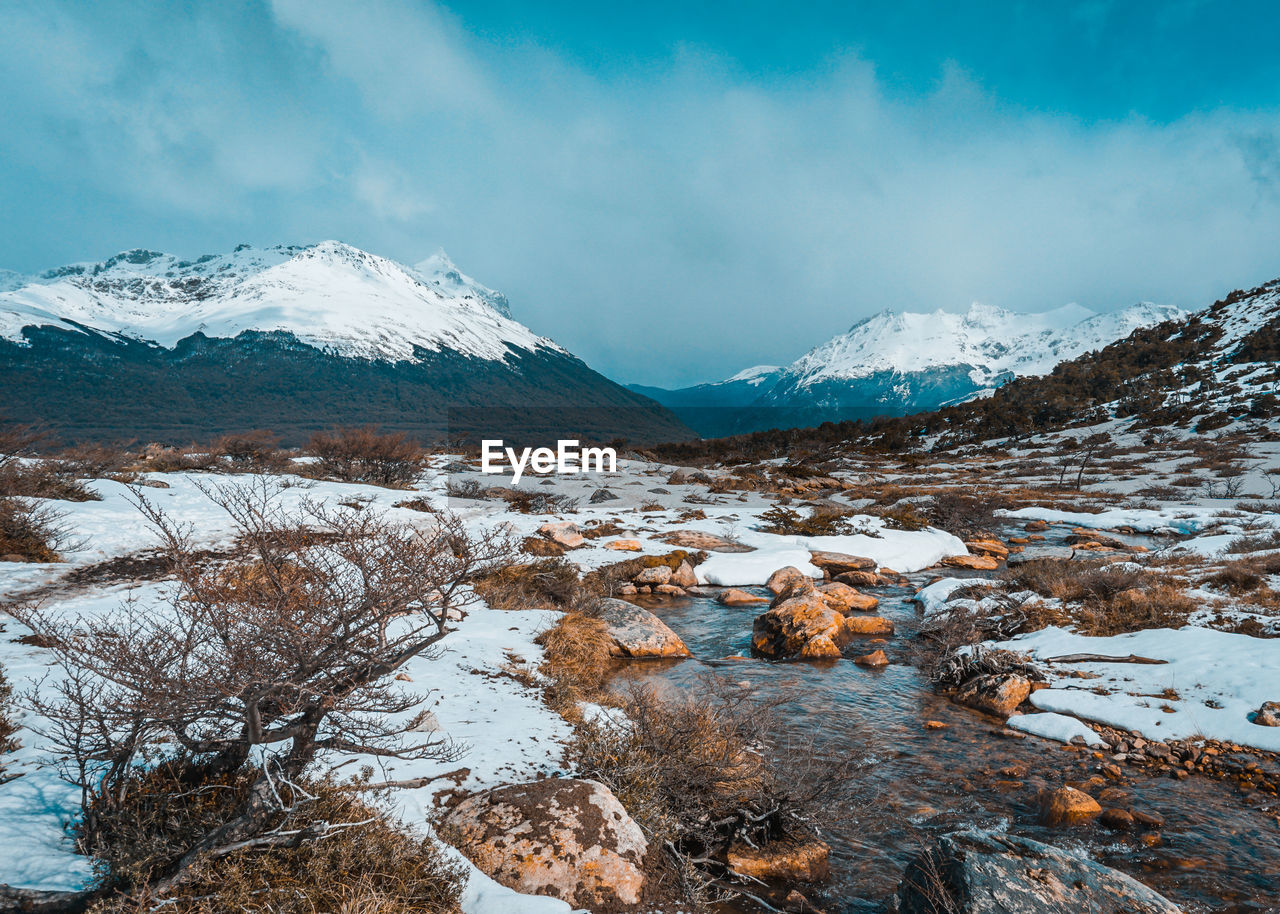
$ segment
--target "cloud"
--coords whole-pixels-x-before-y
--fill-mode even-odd
[[[144,21],[89,15],[81,5],[0,12],[0,109],[14,129],[0,137],[0,167],[24,176],[24,188],[6,192],[5,205],[27,204],[0,232],[8,250],[29,252],[21,270],[51,265],[51,253],[109,238],[112,248],[143,246],[197,253],[241,240],[294,243],[336,237],[412,263],[443,245],[464,270],[509,294],[516,316],[618,378],[673,385],[728,375],[751,363],[787,361],[879,308],[964,308],[974,299],[1026,311],[1074,301],[1102,310],[1147,298],[1191,307],[1280,273],[1280,212],[1274,111],[1207,110],[1161,124],[1135,116],[1103,122],[1011,105],[957,65],[943,65],[927,92],[904,92],[855,52],[839,52],[802,72],[749,76],[722,53],[690,44],[613,74],[590,70],[544,47],[486,42],[440,6],[384,0],[359,5],[276,0],[268,7],[161,8]],[[58,208],[84,214],[80,225],[51,217]],[[110,251],[77,249],[63,260],[102,256]]]

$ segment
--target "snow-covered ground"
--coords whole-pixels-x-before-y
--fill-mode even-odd
[[[436,458],[412,491],[321,481],[285,474],[269,479],[277,504],[286,511],[308,502],[359,504],[409,523],[430,524],[434,515],[395,504],[420,497],[439,510],[450,510],[475,531],[508,526],[524,537],[550,521],[571,520],[584,529],[606,521],[620,525],[622,533],[592,540],[569,556],[585,570],[633,556],[603,546],[616,538],[639,539],[645,554],[664,554],[675,548],[660,539],[670,531],[694,529],[736,539],[756,550],[742,554],[716,553],[699,569],[702,582],[724,584],[760,584],[777,568],[790,565],[818,574],[808,560],[810,550],[842,551],[873,557],[882,565],[909,572],[966,549],[956,537],[934,530],[910,532],[886,528],[878,517],[855,518],[856,535],[829,537],[778,536],[754,530],[759,515],[774,503],[759,493],[709,494],[706,484],[668,484],[671,467],[621,460],[618,473],[574,477],[526,478],[519,488],[533,492],[550,491],[578,501],[575,508],[555,515],[513,513],[501,499],[450,497],[447,484],[474,480],[485,486],[507,484],[508,478],[485,474],[445,456]],[[535,667],[542,656],[534,636],[554,623],[557,614],[538,610],[503,612],[476,604],[445,640],[440,657],[409,661],[397,686],[430,696],[426,703],[441,731],[466,749],[460,760],[448,764],[358,758],[348,770],[374,764],[378,780],[409,780],[464,767],[469,770],[458,786],[471,790],[561,773],[561,755],[570,726],[542,703],[539,693],[500,671],[513,662]],[[9,596],[44,586],[49,610],[89,618],[115,610],[126,598],[163,609],[167,584],[154,582],[74,588],[59,586],[59,578],[72,569],[152,548],[158,543],[134,504],[139,495],[191,530],[195,544],[206,548],[229,544],[233,522],[208,496],[223,487],[251,484],[248,477],[175,472],[145,474],[135,488],[107,479],[87,483],[101,500],[55,504],[76,541],[61,564],[0,563],[0,589]],[[66,828],[78,811],[79,793],[62,780],[29,711],[20,713],[20,750],[3,758],[8,771],[22,775],[0,787],[0,848],[24,847],[22,854],[0,852],[0,883],[43,889],[75,889],[92,878],[88,859],[76,855]],[[49,688],[54,678],[48,651],[18,641],[28,631],[7,618],[0,646],[0,664],[19,692]],[[520,897],[473,871],[465,907],[470,914],[567,911],[569,906],[553,899]],[[394,793],[404,819],[423,828],[436,791],[454,785],[446,781]],[[590,497],[604,487],[616,497],[593,505]]]

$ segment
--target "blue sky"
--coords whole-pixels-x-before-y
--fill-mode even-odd
[[[1232,289],[1280,276],[1280,57],[1272,48],[1280,16],[1273,4],[1217,2],[951,3],[577,3],[282,0],[209,4],[0,2],[0,266],[27,272],[140,246],[188,255],[254,245],[340,239],[410,263],[443,246],[463,269],[508,294],[517,317],[618,379],[673,385],[728,375],[749,364],[787,361],[880,308],[963,309],[975,301],[1034,311],[1074,301],[1102,311],[1144,299],[1196,307]]]

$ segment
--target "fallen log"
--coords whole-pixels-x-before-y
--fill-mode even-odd
[[[1123,657],[1086,653],[1079,653],[1046,658],[1044,662],[1055,663],[1081,663],[1088,662],[1144,664],[1157,665],[1168,664],[1166,660],[1144,657],[1131,654]]]

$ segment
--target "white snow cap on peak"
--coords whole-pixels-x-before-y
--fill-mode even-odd
[[[451,295],[461,297],[471,295],[484,302],[504,316],[510,318],[511,314],[508,300],[506,296],[481,284],[471,277],[459,270],[442,247],[435,252],[415,265],[414,269],[430,284],[437,286]]]

